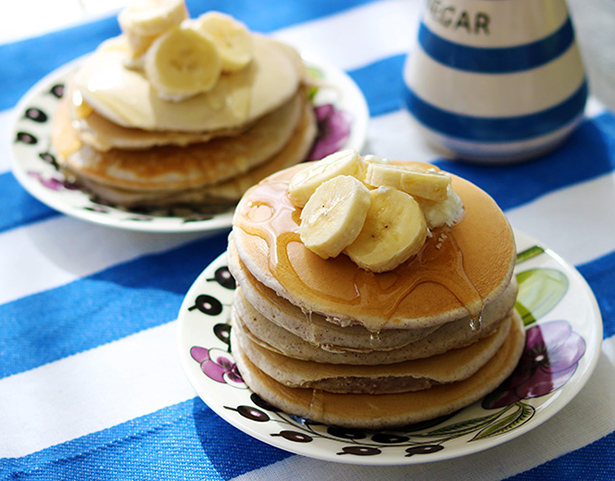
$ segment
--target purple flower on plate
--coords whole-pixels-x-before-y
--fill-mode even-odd
[[[483,407],[491,409],[509,405],[523,399],[534,398],[548,394],[565,385],[575,372],[579,361],[585,352],[585,341],[581,336],[572,330],[571,326],[566,320],[546,322],[527,330],[525,348],[518,365],[511,375],[492,393],[483,400]]]
[[[237,387],[243,387],[245,386],[237,367],[234,361],[225,350],[213,348],[209,349],[197,346],[193,346],[190,351],[192,358],[199,363],[204,374],[211,379],[217,382],[226,384]]]
[[[314,109],[318,126],[318,132],[315,144],[307,160],[319,160],[341,149],[346,143],[350,136],[352,119],[349,113],[337,109],[331,104],[326,104],[317,107]]]
[[[38,180],[43,186],[47,188],[55,191],[68,190],[78,190],[73,184],[69,183],[63,179],[60,179],[52,177],[45,178],[41,173],[34,171],[29,171],[28,174],[32,177]]]

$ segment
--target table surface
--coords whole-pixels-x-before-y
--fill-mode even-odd
[[[409,466],[372,466],[326,462],[292,454],[267,445],[230,426],[198,398],[182,371],[177,350],[177,315],[184,296],[201,271],[225,249],[228,232],[169,234],[134,232],[96,225],[60,214],[28,195],[11,174],[12,125],[21,113],[14,109],[21,96],[45,74],[94,48],[101,41],[119,32],[114,16],[124,1],[24,0],[5,5],[9,13],[0,19],[0,124],[4,133],[0,140],[0,468],[1,478],[68,479],[225,479],[258,480],[293,479],[486,479],[615,479],[615,315],[615,77],[615,4],[609,0],[568,0],[592,95],[584,121],[560,149],[526,163],[504,166],[471,165],[438,157],[423,141],[401,104],[401,64],[412,44],[423,2],[416,0],[339,0],[247,2],[187,1],[193,17],[209,8],[229,11],[252,27],[318,55],[348,73],[364,92],[371,112],[365,152],[396,158],[429,160],[480,185],[500,204],[513,226],[548,246],[577,268],[594,292],[602,315],[605,335],[596,370],[581,393],[556,416],[524,436],[487,451],[452,460]]]

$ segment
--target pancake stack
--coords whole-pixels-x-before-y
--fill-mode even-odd
[[[318,422],[353,428],[380,429],[397,427],[449,414],[480,399],[498,386],[513,370],[521,355],[525,338],[523,323],[514,309],[517,287],[513,272],[516,255],[513,233],[502,211],[487,194],[471,183],[426,164],[388,161],[377,157],[360,157],[356,152],[344,151],[316,163],[301,164],[274,174],[247,191],[237,207],[229,240],[228,265],[239,286],[233,301],[231,347],[243,380],[263,399],[285,411]],[[309,200],[317,198],[321,216],[341,216],[338,205],[354,195],[356,191],[327,192],[332,204],[322,202],[324,186],[343,177],[354,177],[370,192],[372,207],[380,193],[404,189],[416,192],[416,185],[391,187],[390,178],[379,176],[386,185],[374,185],[365,174],[368,164],[385,164],[384,171],[409,170],[413,178],[426,172],[426,181],[417,188],[429,196],[430,182],[449,182],[441,201],[427,199],[402,192],[421,208],[416,215],[426,230],[417,229],[422,242],[405,258],[380,270],[382,259],[369,265],[357,263],[357,244],[365,244],[361,236],[374,225],[373,216],[398,209],[388,205],[375,215],[369,207],[360,233],[336,256],[314,252],[304,226],[311,201],[299,208],[298,192],[310,182],[321,183]],[[392,222],[378,224],[382,230],[394,231],[395,242],[405,234],[406,226],[416,222],[405,215]],[[338,167],[342,164],[359,166],[351,174]],[[354,202],[349,217],[360,217]],[[329,231],[338,228],[327,219]],[[385,231],[379,243],[387,244]],[[353,230],[345,223],[342,230]]]
[[[54,120],[52,143],[59,164],[66,176],[90,192],[95,200],[131,208],[142,206],[166,207],[179,205],[224,207],[235,204],[248,187],[274,172],[304,160],[309,153],[316,135],[316,121],[306,92],[309,87],[305,67],[298,53],[289,46],[250,31],[234,18],[215,12],[208,12],[195,19],[189,19],[183,0],[144,1],[125,8],[118,17],[123,34],[105,42],[82,62],[68,83]]]

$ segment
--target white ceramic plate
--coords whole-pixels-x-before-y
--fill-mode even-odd
[[[70,184],[58,170],[50,143],[51,121],[63,91],[63,86],[69,76],[80,64],[77,60],[51,73],[39,82],[24,96],[15,109],[16,115],[12,133],[13,173],[24,188],[33,196],[50,207],[65,214],[84,220],[112,227],[138,231],[166,233],[191,232],[205,232],[230,227],[232,211],[213,213],[203,209],[168,209],[131,211],[92,201],[87,193]],[[328,86],[319,89],[314,99],[315,107],[331,105],[346,118],[350,125],[350,133],[342,148],[352,147],[360,150],[365,144],[369,114],[367,104],[361,91],[351,78],[342,71],[313,57],[308,57],[305,64]]]
[[[234,281],[227,270],[225,253],[207,267],[189,290],[179,313],[179,348],[183,369],[200,397],[221,417],[244,432],[266,443],[291,452],[323,460],[357,464],[388,465],[415,464],[449,459],[485,450],[515,438],[537,427],[562,409],[582,388],[593,371],[601,351],[602,335],[602,320],[594,295],[578,271],[552,251],[520,232],[515,232],[519,254],[515,273],[521,285],[517,308],[523,316],[528,335],[522,363],[535,374],[519,381],[448,417],[395,430],[378,432],[338,428],[310,422],[284,413],[265,403],[242,382],[229,349],[229,327],[227,322],[234,292]],[[535,397],[526,396],[529,387],[539,391],[541,380],[550,386]],[[547,374],[549,364],[556,372]]]

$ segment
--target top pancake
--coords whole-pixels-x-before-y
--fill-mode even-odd
[[[293,49],[265,36],[253,34],[254,56],[250,65],[239,72],[223,75],[211,91],[177,102],[166,101],[160,98],[142,71],[126,68],[124,63],[127,48],[123,35],[103,44],[96,52],[84,61],[75,76],[75,87],[94,110],[118,126],[148,130],[203,132],[240,127],[279,107],[296,93],[302,80],[303,68],[299,56]],[[107,136],[131,137],[129,131],[126,135],[119,129],[107,132]]]
[[[464,203],[465,213],[455,226],[435,229],[419,254],[390,272],[377,274],[360,269],[346,255],[324,260],[306,248],[300,240],[298,232],[300,211],[292,205],[287,195],[287,188],[290,178],[307,164],[302,164],[271,176],[249,190],[238,205],[233,222],[233,239],[241,260],[258,280],[307,312],[318,312],[341,324],[358,323],[371,330],[408,328],[412,329],[443,324],[467,315],[478,315],[485,304],[498,297],[510,283],[516,257],[516,252],[512,230],[505,216],[491,197],[469,182],[453,175],[453,187]]]

